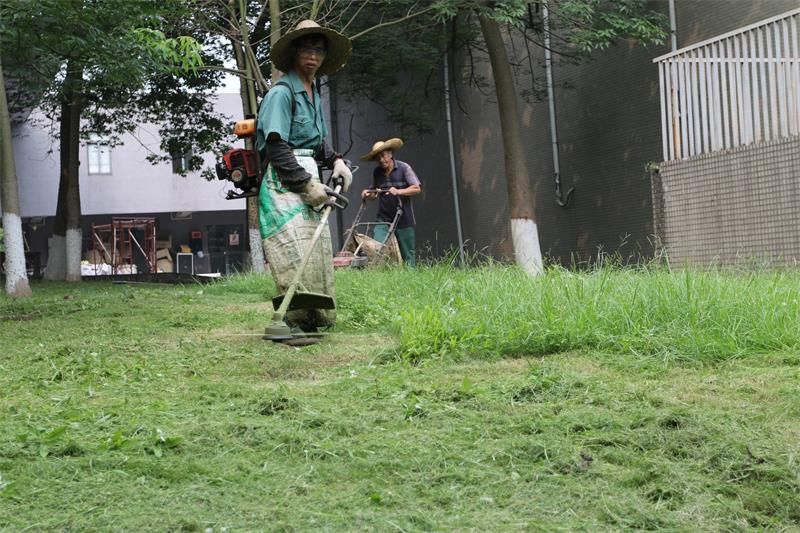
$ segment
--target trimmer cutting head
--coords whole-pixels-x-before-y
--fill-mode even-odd
[[[274,319],[265,329],[265,333],[262,339],[285,344],[292,346],[306,346],[320,342],[326,333],[316,332],[309,333],[300,331],[287,325],[284,321]]]
[[[281,342],[295,338],[294,337],[290,328],[284,321],[277,321],[273,320],[270,324],[266,326],[263,338],[265,340],[271,340],[275,342]]]

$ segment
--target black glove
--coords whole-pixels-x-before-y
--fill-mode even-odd
[[[292,192],[299,193],[303,191],[307,182],[312,178],[311,174],[304,169],[297,161],[288,143],[276,136],[267,140],[266,147],[266,154],[267,160],[271,163],[277,174],[280,180],[282,185]]]

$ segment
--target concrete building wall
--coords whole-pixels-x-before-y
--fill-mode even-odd
[[[662,163],[659,172],[653,175],[652,195],[655,232],[668,259],[673,264],[707,265],[711,264],[766,263],[774,265],[795,265],[800,257],[800,238],[797,230],[800,224],[800,139],[796,136]],[[798,8],[796,0],[777,0],[746,2],[707,0],[677,3],[681,8],[677,15],[679,46],[684,47]]]
[[[152,165],[145,159],[150,152],[160,152],[157,128],[151,125],[141,125],[134,134],[124,137],[122,145],[111,148],[111,174],[88,174],[87,147],[83,143],[80,149],[80,180],[82,213],[87,215],[147,212],[208,211],[244,210],[244,200],[225,201],[225,185],[219,181],[206,181],[196,172],[184,178],[173,173],[170,163]],[[19,182],[22,217],[55,216],[60,167],[58,141],[50,136],[50,126],[42,115],[33,114],[27,121],[14,129],[14,148]],[[237,117],[242,113],[238,94],[220,94],[218,100],[219,109],[231,117]],[[213,166],[213,158],[210,154],[206,156],[206,163]]]
[[[111,148],[111,172],[107,174],[88,174],[87,145],[81,144],[80,184],[84,251],[91,249],[91,224],[109,224],[113,217],[156,217],[160,239],[172,238],[173,249],[181,244],[188,244],[190,230],[201,230],[203,237],[203,248],[206,252],[206,268],[214,271],[241,270],[247,245],[245,200],[225,200],[225,191],[231,186],[226,182],[205,180],[196,172],[184,177],[173,173],[171,163],[151,164],[145,159],[150,152],[161,152],[156,126],[140,125],[135,133],[124,137],[121,144]],[[13,143],[17,169],[25,238],[31,250],[39,252],[43,265],[47,259],[48,239],[52,234],[57,198],[60,167],[58,140],[51,137],[52,125],[40,114],[33,113],[24,123],[15,125]],[[237,93],[220,93],[217,99],[217,110],[233,119],[241,116],[241,101]],[[224,249],[209,243],[209,233],[236,231],[242,236],[240,245]],[[206,164],[212,167],[215,162],[213,154],[206,154]],[[236,146],[244,147],[240,140]]]
[[[798,8],[798,0],[676,0],[676,16],[678,43],[679,48],[689,46],[712,37],[719,35]],[[658,3],[665,4],[666,0],[659,0]]]

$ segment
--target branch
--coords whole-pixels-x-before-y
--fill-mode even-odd
[[[341,30],[343,34],[346,30],[353,22],[359,14],[364,7],[370,3],[366,1],[365,0],[359,7],[355,13],[350,19],[344,26]]]
[[[199,70],[213,70],[225,72],[232,74],[244,79],[250,80],[255,79],[247,76],[245,71],[237,69],[233,69],[225,67],[209,65],[204,65],[196,68]]]
[[[324,0],[313,0],[313,1],[309,18],[312,20],[316,20],[319,14],[319,12],[324,2]]]
[[[248,45],[243,48],[245,52],[245,58],[250,60],[252,74],[253,74],[255,81],[262,95],[266,93],[268,89],[268,85],[261,72],[258,63],[258,61],[251,46]]]
[[[353,41],[358,38],[370,32],[378,29],[384,27],[397,24],[416,17],[432,10],[436,7],[434,6],[429,6],[429,7],[415,13],[411,14],[407,14],[406,16],[387,22],[378,24],[359,33],[349,38]]]

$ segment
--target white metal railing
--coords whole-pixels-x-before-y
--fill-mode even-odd
[[[696,155],[800,134],[800,8],[653,59],[659,68],[663,149],[664,160],[684,159]]]

